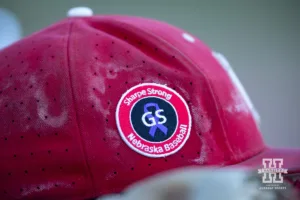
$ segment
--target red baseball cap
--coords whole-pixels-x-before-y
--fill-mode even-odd
[[[290,174],[300,172],[300,149],[275,149],[266,146],[259,129],[258,116],[245,91],[225,58],[220,54],[213,51],[200,40],[185,31],[163,22],[139,17],[125,16],[72,16],[31,35],[0,51],[0,178],[0,199],[51,199],[80,200],[92,198],[111,193],[120,192],[131,183],[166,170],[187,166],[227,166],[238,165],[262,168],[262,158],[271,158],[282,159],[281,166],[287,169]]]

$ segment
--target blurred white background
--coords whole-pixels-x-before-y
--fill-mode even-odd
[[[221,1],[211,0],[150,0],[146,1],[138,0],[88,0],[84,1],[74,0],[53,1],[43,0],[0,0],[0,7],[9,9],[19,18],[23,29],[23,37],[65,17],[66,13],[71,7],[82,6],[91,7],[96,14],[118,14],[137,15],[159,19],[180,27],[194,34],[214,49],[222,53],[226,56],[245,87],[262,118],[262,131],[267,144],[279,147],[287,146],[294,147],[300,147],[300,48],[300,0],[225,0]],[[0,27],[2,32],[6,27]]]

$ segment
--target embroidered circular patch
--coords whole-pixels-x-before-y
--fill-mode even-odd
[[[144,83],[131,88],[123,94],[117,106],[116,115],[117,126],[120,134],[125,143],[133,150],[143,155],[150,157],[165,157],[175,153],[181,149],[189,137],[191,128],[191,117],[189,109],[184,99],[175,91],[167,87],[168,86],[152,83]]]

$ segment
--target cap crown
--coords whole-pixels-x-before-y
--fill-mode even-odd
[[[209,47],[196,38],[173,26],[153,20],[134,17],[118,16],[96,16],[85,18],[73,18],[67,19],[25,38],[0,52],[0,153],[1,199],[5,199],[25,197],[49,199],[59,197],[66,199],[82,199],[113,192],[119,192],[135,181],[162,171],[183,166],[196,165],[228,165],[240,162],[258,153],[265,147],[251,110],[240,91]],[[175,90],[185,99],[191,112],[192,122],[190,137],[180,151],[165,158],[150,158],[137,153],[128,147],[122,140],[118,131],[115,117],[116,107],[121,96],[130,88],[141,83],[152,83],[163,84]]]

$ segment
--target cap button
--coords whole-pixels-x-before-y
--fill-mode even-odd
[[[93,13],[92,9],[91,9],[87,7],[73,7],[75,8],[71,8],[67,13],[67,16],[70,17],[81,17],[92,16],[93,14]]]

